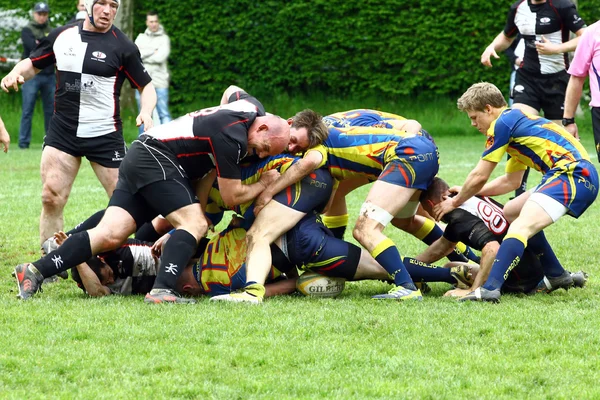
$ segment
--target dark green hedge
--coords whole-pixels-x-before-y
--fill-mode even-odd
[[[494,62],[495,68],[486,69],[478,61],[485,46],[502,30],[511,1],[451,0],[365,0],[358,2],[343,0],[243,0],[229,1],[203,0],[136,0],[136,33],[144,30],[145,12],[149,9],[157,10],[172,41],[171,65],[172,75],[172,103],[179,112],[183,105],[194,103],[203,98],[217,98],[227,84],[235,83],[259,93],[284,92],[312,92],[343,96],[386,96],[391,98],[425,93],[440,94],[457,94],[476,81],[489,80],[503,87],[508,83],[509,65],[504,57]],[[63,20],[72,16],[75,8],[75,0],[63,1],[50,1],[54,13],[61,13]],[[581,0],[581,13],[590,25],[600,6],[600,0]],[[31,7],[31,2],[0,0],[0,8]]]

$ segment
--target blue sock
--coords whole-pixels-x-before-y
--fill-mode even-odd
[[[527,247],[535,253],[539,257],[544,275],[551,277],[557,277],[563,274],[565,271],[549,244],[542,230],[528,240]]]
[[[396,286],[401,286],[407,289],[416,290],[416,288],[407,270],[402,261],[400,254],[392,241],[388,237],[379,243],[371,254],[379,264],[383,266],[383,267],[393,279]]]
[[[490,290],[500,289],[504,283],[512,269],[519,263],[524,251],[527,240],[522,236],[508,234],[503,241],[499,249],[487,280],[483,286],[483,288]]]
[[[425,218],[423,225],[413,236],[421,240],[424,244],[430,245],[443,236],[443,230],[433,221]],[[465,256],[461,254],[455,249],[446,257],[451,261],[468,262],[468,260]]]
[[[456,283],[456,279],[453,278],[450,273],[450,268],[439,267],[419,261],[413,258],[408,257],[404,257],[403,262],[413,281],[420,282],[445,282],[453,284]]]

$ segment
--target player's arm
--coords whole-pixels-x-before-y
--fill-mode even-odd
[[[323,161],[323,155],[321,152],[309,149],[305,156],[290,167],[273,183],[263,192],[255,202],[254,214],[258,214],[260,211],[272,198],[276,194],[299,181],[319,167]]]
[[[525,170],[518,170],[520,171],[511,172],[496,178],[493,180],[485,184],[478,194],[482,196],[495,196],[505,194],[517,189],[521,184],[523,176],[524,176]]]
[[[418,133],[422,129],[422,125],[418,121],[414,120],[410,120],[386,120],[387,123],[391,125],[394,129],[403,130],[410,133]]]
[[[10,136],[8,132],[5,127],[3,120],[2,120],[0,116],[0,142],[3,146],[4,148],[4,152],[7,153],[10,143]]]
[[[140,126],[144,123],[144,131],[148,131],[149,129],[153,127],[152,113],[156,105],[157,99],[156,91],[151,81],[143,87],[139,87],[138,90],[140,94],[140,112],[136,119],[136,126]]]
[[[492,42],[484,51],[481,56],[480,60],[483,65],[488,67],[492,67],[491,58],[492,56],[497,59],[499,59],[498,52],[501,52],[507,49],[511,45],[515,38],[511,38],[507,36],[503,30],[495,38]]]
[[[11,87],[14,91],[18,91],[18,85],[23,83],[28,80],[34,77],[40,70],[34,67],[30,58],[26,58],[15,65],[15,66],[1,81],[0,85],[3,90],[8,93]]]
[[[221,99],[220,104],[221,105],[228,104],[230,98],[234,93],[239,92],[244,92],[244,90],[234,85],[230,85],[224,92]]]
[[[269,297],[289,294],[293,293],[296,289],[296,284],[298,276],[297,270],[295,268],[287,273],[287,279],[281,280],[276,282],[270,283],[265,284],[265,297]]]
[[[253,184],[242,184],[241,179],[217,178],[220,192],[223,202],[229,207],[233,207],[245,203],[254,199],[279,177],[279,173],[275,170],[271,170],[263,173],[259,181]]]
[[[98,277],[90,267],[86,263],[82,263],[76,267],[79,274],[84,287],[87,294],[92,297],[100,297],[110,295],[111,293],[110,289],[106,286],[102,285]]]
[[[205,211],[207,207],[209,195],[213,184],[216,177],[216,170],[213,169],[202,178],[195,183],[196,194],[201,206],[202,210]]]
[[[546,55],[567,53],[575,50],[579,42],[580,38],[583,33],[585,29],[581,28],[575,32],[576,37],[566,42],[559,44],[553,43],[544,36],[541,37],[541,41],[535,43],[536,47],[539,54]]]
[[[417,256],[416,259],[423,262],[430,264],[436,262],[449,254],[455,247],[457,243],[454,243],[442,236],[434,242],[422,253]]]
[[[480,264],[480,268],[478,273],[471,287],[471,291],[476,289],[481,286],[485,283],[488,277],[497,254],[500,244],[496,241],[491,241],[484,246],[482,250]]]
[[[463,185],[459,193],[454,197],[449,197],[434,207],[434,212],[436,220],[440,220],[445,214],[460,206],[467,200],[476,194],[479,193],[486,183],[497,164],[497,163],[481,159],[475,168],[470,172]]]
[[[581,98],[586,76],[579,76],[571,75],[569,81],[566,91],[565,96],[563,119],[574,119],[577,107]],[[563,127],[576,138],[579,139],[577,123],[573,122]]]

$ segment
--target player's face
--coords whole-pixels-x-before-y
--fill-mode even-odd
[[[109,285],[114,283],[115,282],[113,270],[107,264],[103,264],[105,265],[100,269],[100,280],[102,285]]]
[[[147,27],[149,28],[151,32],[157,32],[159,28],[159,23],[158,16],[154,15],[155,16],[147,16],[146,23]]]
[[[34,12],[33,15],[35,22],[39,24],[43,24],[47,22],[48,20],[48,12]]]
[[[85,2],[83,0],[79,0],[81,1],[78,1],[77,8],[78,11],[83,11],[87,10],[85,8]]]
[[[295,128],[291,127],[290,130],[290,140],[288,146],[288,153],[294,154],[301,153],[308,150],[309,146],[308,131],[306,127],[300,128]]]
[[[112,0],[98,0],[93,7],[93,18],[97,29],[102,30],[108,30],[112,25],[114,21],[118,8],[118,3]]]
[[[495,118],[493,114],[488,110],[482,111],[468,111],[467,113],[471,121],[471,125],[481,132],[481,133],[485,135]]]

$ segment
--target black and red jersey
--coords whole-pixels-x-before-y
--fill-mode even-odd
[[[134,88],[145,87],[151,80],[142,63],[138,48],[127,36],[114,26],[106,33],[91,32],[83,30],[83,22],[73,25],[67,25],[53,30],[46,38],[42,39],[38,46],[29,56],[35,68],[40,70],[56,63],[57,77],[57,87],[55,97],[55,111],[52,125],[57,124],[57,128],[75,133],[77,137],[95,137],[122,130],[119,101],[120,90],[126,78]]]

